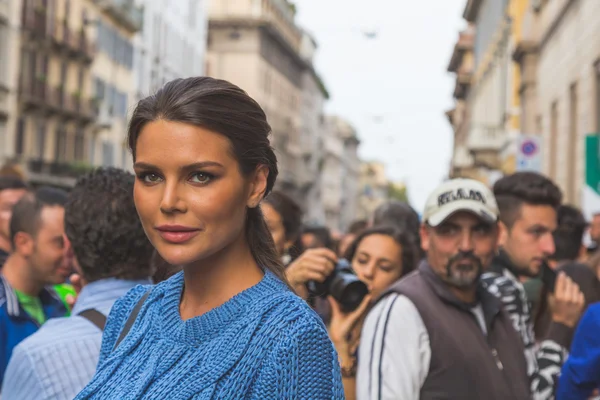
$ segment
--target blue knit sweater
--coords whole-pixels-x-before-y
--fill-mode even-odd
[[[148,287],[139,285],[117,302],[110,313],[103,338],[98,368],[93,379],[75,399],[195,399],[344,399],[343,389],[337,355],[319,318],[301,299],[289,291],[286,286],[271,273],[267,272],[261,282],[236,296],[221,306],[201,316],[184,321],[180,317],[179,306],[183,285],[183,272],[155,287],[146,301],[129,333],[116,350],[112,350],[121,330],[131,311]]]

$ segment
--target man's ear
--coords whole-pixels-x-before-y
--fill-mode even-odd
[[[499,231],[498,246],[503,248],[506,244],[508,240],[510,231],[506,224],[499,220],[498,225]]]
[[[24,232],[17,232],[14,237],[14,252],[24,257],[32,256],[34,249],[34,241],[33,237],[29,234]]]
[[[429,250],[430,240],[429,228],[424,222],[420,227],[420,232],[419,232],[421,240],[421,244],[422,250],[426,252]]]
[[[253,175],[252,181],[250,183],[250,189],[248,198],[247,203],[247,207],[252,208],[256,208],[260,203],[264,197],[265,191],[266,193],[268,174],[269,176],[269,168],[265,165],[259,165],[255,171]]]

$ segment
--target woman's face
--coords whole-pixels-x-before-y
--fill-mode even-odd
[[[376,298],[393,283],[401,277],[402,273],[402,248],[392,237],[380,234],[372,234],[362,239],[359,244],[352,260],[352,266],[358,277],[367,284],[371,293]]]
[[[243,178],[237,161],[233,156],[230,143],[226,137],[211,131],[188,124],[159,120],[147,124],[138,137],[136,145],[134,200],[145,232],[163,259],[172,265],[185,265],[211,257],[238,244],[245,245],[244,231],[247,207],[256,207],[261,199],[266,187],[267,171],[265,167],[258,168],[250,178]]]
[[[282,216],[268,203],[263,203],[261,207],[265,220],[275,243],[278,254],[281,256],[285,253],[286,245],[285,228],[284,228]]]

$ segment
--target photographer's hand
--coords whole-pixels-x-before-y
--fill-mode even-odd
[[[371,295],[367,295],[357,309],[349,313],[344,313],[339,304],[333,297],[329,296],[328,299],[331,306],[331,320],[328,328],[330,337],[339,355],[343,367],[347,364],[352,362],[357,345],[358,346],[360,331],[356,335],[352,335],[355,329],[361,325],[367,312],[371,299]]]
[[[306,288],[306,283],[310,281],[315,281],[321,283],[332,273],[335,268],[337,261],[337,257],[334,252],[326,248],[308,249],[287,267],[286,274],[288,280],[292,286],[300,296],[306,299],[308,296],[308,292]]]

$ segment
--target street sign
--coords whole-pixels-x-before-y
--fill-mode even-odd
[[[541,148],[542,138],[538,135],[519,135],[517,138],[517,144],[516,171],[526,171],[541,172],[542,168],[542,153]]]

